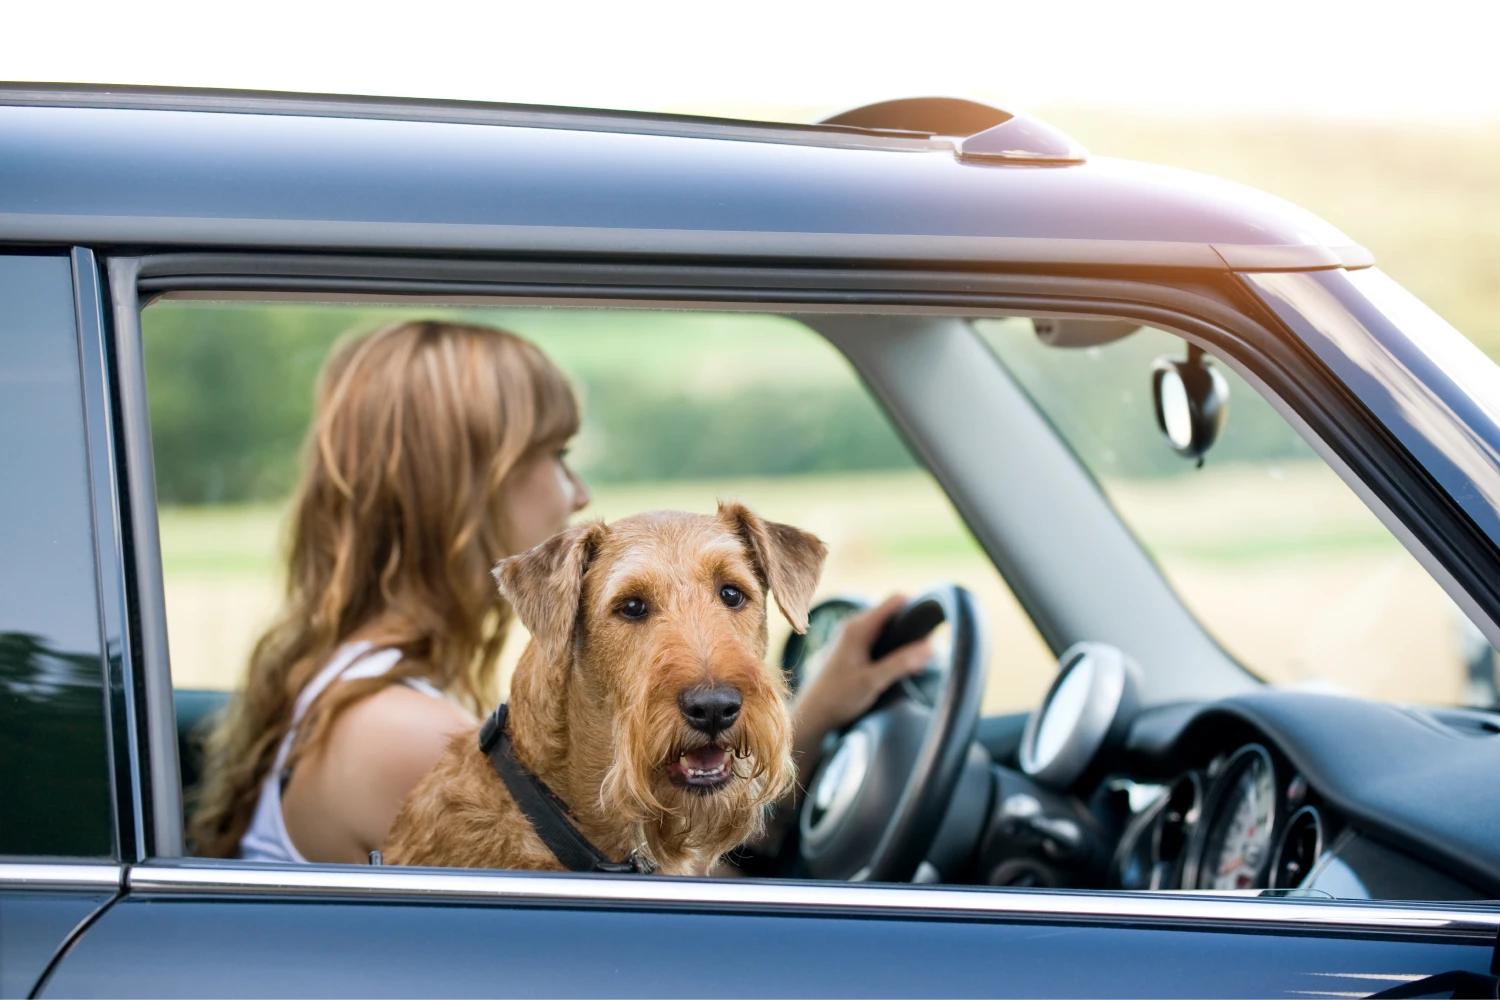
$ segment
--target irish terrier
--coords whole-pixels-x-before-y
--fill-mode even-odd
[[[796,528],[763,520],[739,503],[721,503],[715,516],[661,510],[615,521],[582,523],[495,567],[499,588],[533,636],[513,676],[507,726],[514,760],[542,782],[579,833],[611,861],[635,857],[664,874],[704,874],[720,857],[758,832],[766,805],[784,793],[794,779],[786,688],[780,670],[766,663],[768,591],[794,628],[801,632],[827,549],[817,538]],[[381,852],[387,864],[558,870],[566,867],[538,834],[474,733],[456,737],[436,767],[410,794]]]

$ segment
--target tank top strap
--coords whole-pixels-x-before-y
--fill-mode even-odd
[[[293,742],[303,720],[313,703],[337,680],[355,680],[384,675],[402,659],[400,650],[388,648],[372,652],[372,646],[368,641],[345,643],[304,688],[297,698],[288,731],[279,747],[272,774],[278,774],[283,770]]]
[[[430,697],[442,700],[447,699],[443,692],[425,678],[415,677],[402,678],[402,683],[413,690]]]
[[[250,825],[241,839],[239,851],[240,858],[256,861],[305,863],[305,859],[298,850],[286,828],[281,799],[286,762],[301,723],[317,698],[338,680],[355,680],[384,675],[402,659],[400,651],[388,648],[376,649],[368,642],[353,642],[341,647],[301,692],[295,703],[290,726],[279,747],[274,767],[263,784]],[[403,685],[433,697],[444,698],[442,692],[424,678],[401,678]]]

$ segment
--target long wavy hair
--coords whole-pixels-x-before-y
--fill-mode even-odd
[[[333,351],[318,377],[314,417],[305,444],[299,483],[290,509],[287,594],[276,620],[252,649],[247,679],[206,741],[204,782],[188,829],[192,845],[200,856],[234,857],[291,718],[298,695],[341,645],[357,635],[377,648],[399,648],[403,658],[387,675],[340,683],[319,699],[297,736],[293,759],[320,745],[343,710],[383,687],[406,677],[423,677],[480,715],[495,694],[497,661],[512,615],[489,574],[497,561],[513,553],[500,512],[505,477],[518,465],[577,434],[579,419],[577,400],[562,373],[534,345],[506,331],[477,325],[426,321],[401,323],[345,341]]]

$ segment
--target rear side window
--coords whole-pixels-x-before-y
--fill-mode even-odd
[[[113,847],[97,581],[71,272],[67,257],[0,256],[0,514],[0,856],[111,856]]]

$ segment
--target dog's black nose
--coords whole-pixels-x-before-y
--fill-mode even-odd
[[[728,684],[717,683],[687,689],[680,693],[678,700],[681,712],[690,726],[712,738],[731,727],[737,719],[742,706],[742,698],[738,689]]]

